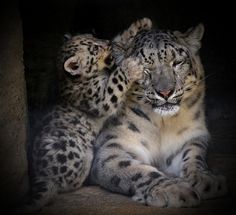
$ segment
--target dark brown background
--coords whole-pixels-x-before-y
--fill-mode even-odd
[[[62,42],[63,34],[67,32],[74,33],[94,33],[97,37],[110,39],[120,31],[126,28],[132,22],[139,18],[146,17],[151,18],[156,26],[162,29],[185,30],[201,22],[205,25],[205,34],[203,40],[203,45],[201,51],[201,56],[205,67],[207,79],[207,94],[206,101],[207,119],[212,136],[212,151],[218,153],[234,154],[236,151],[235,134],[235,111],[236,107],[235,96],[236,81],[234,39],[234,16],[233,5],[226,1],[222,2],[190,1],[128,0],[101,0],[97,1],[89,0],[51,0],[29,1],[24,0],[20,2],[20,10],[23,21],[26,77],[28,93],[28,102],[29,106],[31,123],[30,128],[33,128],[34,120],[41,118],[41,114],[55,102],[57,93],[56,88],[56,76],[54,70],[54,61],[57,50]]]
[[[84,187],[76,192],[60,195],[54,204],[44,208],[43,214],[93,214],[112,215],[121,214],[125,215],[162,214],[222,214],[234,207],[236,186],[235,168],[236,156],[236,142],[235,121],[236,117],[235,84],[236,79],[235,64],[234,6],[227,1],[215,2],[200,1],[140,0],[40,0],[19,0],[15,6],[5,11],[2,0],[0,6],[0,140],[0,172],[1,176],[0,185],[1,209],[10,205],[27,190],[27,169],[25,151],[26,133],[29,135],[28,144],[30,144],[35,133],[35,123],[40,121],[44,113],[54,105],[57,99],[57,76],[55,70],[55,59],[58,50],[63,41],[63,34],[67,32],[74,33],[91,33],[100,38],[110,39],[120,31],[128,27],[130,23],[145,16],[151,18],[157,27],[164,29],[184,30],[200,22],[204,23],[206,29],[201,50],[201,56],[206,72],[207,91],[206,102],[207,121],[212,137],[210,166],[224,174],[228,178],[229,193],[226,197],[203,202],[198,208],[168,209],[161,209],[153,207],[147,207],[134,202],[130,198],[108,192],[97,187]],[[26,109],[26,89],[27,91],[28,113]],[[7,0],[9,5],[14,1]]]

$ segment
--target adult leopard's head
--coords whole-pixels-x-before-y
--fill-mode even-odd
[[[185,33],[181,33],[175,30],[174,32],[157,30],[143,31],[137,34],[132,42],[123,54],[123,57],[134,56],[140,58],[145,69],[144,71],[145,75],[143,82],[145,98],[147,103],[151,104],[154,111],[164,116],[167,115],[173,115],[178,112],[182,104],[194,97],[197,92],[203,76],[203,70],[198,55],[198,51],[201,45],[201,39],[203,35],[204,29],[203,25],[202,24],[190,29]]]
[[[89,34],[82,34],[71,37],[67,35],[67,41],[63,45],[62,49],[60,51],[59,60],[59,68],[63,68],[66,73],[73,76],[84,75],[86,74],[86,78],[91,76],[94,75],[94,72],[101,71],[106,67],[111,67],[113,63],[111,57],[111,46],[109,41],[105,40],[98,39]]]

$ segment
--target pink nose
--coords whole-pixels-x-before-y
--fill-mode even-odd
[[[166,90],[164,91],[159,91],[160,94],[165,98],[166,98],[171,94],[171,90]]]

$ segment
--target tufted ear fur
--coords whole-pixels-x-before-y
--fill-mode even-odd
[[[189,29],[184,33],[180,33],[179,31],[175,31],[174,34],[179,37],[183,39],[188,46],[191,51],[195,54],[200,49],[201,45],[201,40],[203,36],[204,32],[204,25],[201,23],[196,26]]]
[[[69,58],[65,61],[64,66],[65,71],[66,71],[72,75],[77,75],[81,73],[81,66],[79,60],[77,56],[73,56]]]

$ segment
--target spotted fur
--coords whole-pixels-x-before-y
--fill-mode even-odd
[[[225,178],[220,175],[213,175],[209,169],[206,162],[209,134],[205,123],[204,110],[204,72],[199,55],[200,42],[205,28],[201,24],[183,33],[176,31],[148,30],[139,32],[126,47],[113,49],[113,54],[119,62],[131,56],[140,58],[144,69],[145,77],[130,90],[123,112],[105,126],[95,143],[96,151],[91,173],[91,181],[111,191],[130,195],[136,201],[160,207],[190,207],[198,205],[201,199],[208,199],[226,194]]]
[[[132,57],[124,60],[120,66],[116,66],[111,55],[111,42],[95,38],[91,35],[78,35],[67,39],[61,50],[58,63],[58,71],[60,74],[60,94],[61,98],[59,103],[42,121],[42,128],[34,141],[30,155],[32,176],[31,199],[19,211],[24,213],[38,210],[51,200],[57,193],[71,191],[79,188],[88,176],[93,157],[93,143],[105,120],[116,113],[122,106],[126,97],[126,93],[136,80],[141,79],[143,68],[138,59]],[[128,39],[127,34],[125,34],[124,38]]]

